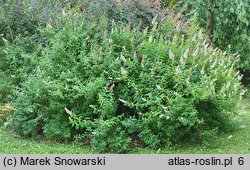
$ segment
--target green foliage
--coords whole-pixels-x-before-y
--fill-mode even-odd
[[[193,1],[189,0],[187,1],[181,1],[181,4],[188,10],[196,10],[197,14],[197,20],[200,26],[204,28],[206,27],[207,11],[209,7],[214,13],[213,21],[214,19],[214,28],[212,40],[215,46],[219,47],[220,49],[229,51],[233,53],[238,53],[241,57],[241,61],[238,63],[242,71],[250,71],[250,42],[249,44],[250,36],[249,32],[250,28],[250,0],[225,0],[209,1],[197,0]]]
[[[59,114],[55,115],[52,115],[50,119],[49,117],[50,120],[47,121],[43,128],[43,133],[49,136],[54,139],[66,139],[70,137],[71,137],[71,130],[70,125],[66,122],[68,122],[68,120],[66,116],[62,116]]]
[[[20,86],[20,83],[26,80],[27,80],[29,74],[34,72],[38,62],[40,58],[39,59],[40,53],[40,49],[44,43],[42,38],[44,37],[30,36],[32,37],[24,37],[16,38],[16,44],[12,44],[12,43],[6,40],[5,45],[4,47],[0,47],[0,48],[4,50],[0,54],[1,63],[0,66],[0,78],[1,76],[0,82],[1,80],[0,89],[0,102],[5,103],[9,101],[14,97],[16,92],[16,88]]]
[[[96,122],[98,126],[96,127],[90,136],[91,140],[91,144],[95,151],[100,152],[108,151],[109,152],[125,152],[129,150],[130,149],[130,145],[131,139],[129,136],[128,131],[127,133],[125,128],[125,131],[121,121],[118,117],[114,117],[106,120],[100,120],[100,122]]]
[[[149,25],[152,20],[157,13],[161,14],[161,11],[155,8],[151,8],[142,2],[134,1],[131,3],[125,3],[119,4],[114,0],[101,0],[70,1],[52,0],[48,1],[42,0],[28,0],[22,1],[10,0],[6,0],[0,7],[0,55],[0,101],[2,103],[10,102],[15,94],[15,88],[20,87],[21,82],[25,81],[30,73],[34,73],[35,69],[39,69],[38,65],[40,58],[41,51],[39,49],[45,47],[49,42],[48,35],[42,35],[38,28],[52,25],[59,28],[60,24],[56,18],[59,16],[64,15],[65,10],[78,6],[82,12],[85,12],[91,17],[92,21],[99,21],[104,15],[106,19],[103,27],[110,28],[112,21],[129,23],[132,25],[139,25],[144,26]]]
[[[44,1],[27,1],[5,0],[2,5],[1,3],[0,10],[0,54],[0,102],[5,103],[11,101],[15,93],[15,88],[19,87],[21,82],[27,79],[28,74],[32,73],[39,60],[40,53],[39,48],[43,46],[48,43],[46,37],[42,37],[38,29],[38,25],[44,26],[49,18],[58,13],[59,4],[62,4],[62,2],[56,1],[50,2],[48,8],[48,2]]]
[[[205,131],[201,134],[204,140],[204,144],[199,143],[185,145],[183,144],[175,146],[168,146],[159,150],[155,150],[147,148],[135,148],[129,151],[130,154],[153,154],[157,153],[164,154],[223,154],[249,154],[249,150],[250,142],[249,144],[250,136],[250,94],[248,97],[244,97],[240,104],[241,111],[239,115],[235,117],[235,123],[237,124],[238,130],[233,132],[228,133],[217,136],[217,129]],[[60,142],[60,143],[46,139],[44,140],[40,138],[24,138],[10,132],[0,130],[0,153],[3,154],[46,154],[81,154],[96,153],[96,151],[91,150],[88,146],[80,145],[78,141],[76,142]],[[127,124],[130,128],[130,123],[126,123]]]
[[[140,25],[145,27],[149,25],[154,17],[157,15],[162,15],[164,11],[159,8],[160,4],[156,2],[154,2],[146,0],[136,0],[126,1],[120,3],[119,4],[117,0],[86,0],[82,2],[85,10],[89,11],[92,13],[90,15],[94,18],[100,18],[104,16],[109,19],[106,21],[106,25],[110,26],[113,19],[117,22],[123,22],[129,23],[134,26]],[[93,14],[92,10],[96,12]]]
[[[26,56],[20,61],[30,63],[30,59],[36,59],[38,54],[40,59],[34,61],[32,67],[27,66],[30,71],[26,71],[25,80],[21,81],[19,91],[14,103],[16,110],[11,117],[11,121],[15,130],[23,135],[29,136],[44,135],[52,138],[66,139],[73,136],[77,139],[90,144],[97,152],[126,152],[134,146],[147,146],[151,148],[159,148],[186,140],[192,140],[199,139],[200,134],[204,131],[218,128],[218,132],[223,131],[229,127],[227,122],[235,111],[238,100],[243,94],[240,82],[240,76],[235,69],[235,57],[205,44],[204,37],[192,21],[184,22],[173,16],[169,15],[159,24],[155,18],[148,29],[134,28],[129,25],[112,22],[111,28],[107,27],[105,17],[98,21],[84,14],[77,9],[66,11],[57,20],[58,25],[48,24],[46,28],[41,28],[40,34],[48,39],[49,44],[44,47],[40,45],[31,53],[21,51],[21,56]],[[17,54],[13,55],[13,50],[7,53],[6,58],[13,60]],[[14,60],[12,66],[21,62]],[[28,69],[24,67],[31,64],[24,64],[22,69]],[[14,70],[21,69],[17,65]]]
[[[203,139],[204,143],[204,145],[211,148],[215,148],[219,146],[220,145],[219,141],[218,130],[216,127],[215,129],[207,130],[203,131],[201,135]]]
[[[161,0],[161,5],[164,7],[172,7],[178,3],[180,1],[176,0]]]

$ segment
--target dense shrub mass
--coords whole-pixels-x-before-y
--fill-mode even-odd
[[[49,2],[44,0],[36,1],[37,0],[30,1],[26,1],[6,0],[0,3],[0,62],[0,103],[3,103],[11,101],[12,95],[15,94],[14,89],[19,86],[21,82],[26,80],[27,76],[33,68],[33,63],[38,60],[36,54],[34,58],[32,58],[28,55],[24,55],[24,54],[36,52],[39,53],[37,49],[41,45],[45,45],[47,41],[46,37],[42,37],[38,29],[39,24],[41,26],[45,26],[46,22],[52,17],[56,15],[61,14],[62,5],[65,4],[61,1],[57,1]],[[8,55],[6,56],[7,51],[8,51]],[[4,48],[4,44],[6,45]]]
[[[241,77],[234,67],[238,60],[238,56],[233,56],[205,44],[204,37],[192,21],[188,22],[183,22],[176,17],[170,16],[161,19],[161,23],[157,22],[158,18],[156,16],[146,29],[132,27],[128,24],[117,24],[113,21],[108,28],[105,17],[99,21],[92,18],[83,11],[75,10],[71,11],[64,11],[55,24],[47,23],[46,28],[41,28],[40,33],[49,43],[45,46],[37,43],[34,52],[21,51],[21,59],[29,63],[29,71],[23,68],[26,73],[26,80],[22,81],[14,103],[15,111],[11,117],[11,123],[16,131],[25,136],[43,135],[56,139],[65,139],[74,138],[92,146],[98,152],[125,152],[135,146],[147,146],[151,148],[159,148],[183,141],[198,141],[204,139],[209,132],[221,132],[230,128],[229,124],[230,116],[234,113],[239,99],[243,94],[240,82]],[[15,59],[20,53],[14,53],[7,44],[7,49],[5,57],[11,59],[12,65],[18,63]]]
[[[106,29],[109,29],[113,20],[114,20],[118,23],[130,23],[131,26],[139,25],[143,28],[150,24],[155,15],[163,15],[162,11],[159,7],[159,2],[152,3],[148,0],[134,1],[102,0],[86,0],[82,1],[76,0],[55,0],[51,1],[45,0],[27,0],[23,1],[9,0],[5,0],[0,3],[0,62],[0,103],[5,103],[11,101],[15,92],[15,88],[20,86],[20,83],[26,80],[28,75],[34,70],[35,63],[40,61],[40,53],[39,48],[45,46],[49,42],[48,38],[40,33],[39,28],[48,25],[56,26],[59,24],[56,18],[63,13],[66,9],[73,8],[76,6],[84,13],[90,17],[93,22],[99,20],[103,17],[105,17],[105,23]],[[3,46],[6,40],[8,40],[7,47]],[[8,56],[5,56],[6,51],[8,51]]]

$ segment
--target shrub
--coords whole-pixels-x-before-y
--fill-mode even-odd
[[[36,66],[40,59],[40,51],[39,49],[46,45],[49,41],[46,36],[40,34],[39,28],[48,25],[57,26],[61,24],[56,18],[62,14],[68,9],[77,6],[94,20],[98,20],[105,16],[106,18],[105,24],[106,28],[110,28],[112,21],[129,23],[134,26],[139,25],[146,27],[157,14],[162,15],[162,10],[151,6],[153,5],[147,0],[126,2],[120,4],[115,0],[96,0],[74,1],[62,1],[56,0],[51,1],[39,0],[41,1],[33,0],[21,1],[7,0],[0,4],[0,23],[1,21],[0,30],[0,61],[1,59],[0,68],[1,83],[0,86],[0,102],[5,103],[11,101],[14,95],[14,90],[20,87],[20,83],[26,80],[28,75],[34,71]],[[9,41],[6,44],[5,40]]]
[[[35,64],[39,59],[39,48],[47,43],[48,43],[46,38],[41,36],[40,32],[37,29],[38,25],[44,26],[48,20],[48,19],[59,12],[59,3],[62,7],[62,2],[58,1],[49,2],[45,1],[26,1],[6,0],[0,4],[0,31],[0,76],[0,102],[3,103],[10,102],[13,97],[15,93],[15,89],[20,86],[21,82],[27,79],[27,75],[33,71]],[[31,54],[37,57],[30,58]]]
[[[0,55],[1,62],[0,67],[0,78],[1,76],[0,85],[0,102],[5,103],[11,101],[14,97],[17,89],[20,85],[20,83],[26,80],[29,74],[33,73],[36,66],[40,59],[39,58],[42,46],[47,43],[41,36],[35,35],[30,37],[21,37],[15,39],[16,43],[17,44],[13,44],[9,41],[5,42],[5,46],[1,47],[0,48],[3,49]]]
[[[43,48],[39,48],[42,60],[34,63],[33,70],[27,75],[27,79],[21,83],[21,87],[14,104],[16,110],[11,117],[11,121],[15,130],[25,136],[44,135],[53,138],[66,139],[73,136],[77,139],[90,145],[98,152],[125,152],[134,146],[147,146],[153,148],[158,148],[185,140],[198,140],[205,132],[217,129],[219,133],[230,127],[228,122],[235,111],[237,103],[243,93],[240,81],[241,76],[235,69],[237,57],[226,53],[205,44],[203,35],[198,30],[193,22],[185,23],[172,16],[164,17],[159,24],[155,18],[152,22],[152,27],[144,29],[130,27],[129,25],[112,23],[111,28],[107,29],[104,18],[98,22],[76,10],[65,13],[58,21],[58,26],[47,25],[47,28],[41,29],[41,34],[49,40],[50,44]],[[35,53],[32,53],[30,58],[35,57]]]

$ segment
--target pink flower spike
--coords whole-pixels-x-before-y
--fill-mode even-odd
[[[106,30],[103,34],[104,39],[108,38],[107,37],[107,35]]]
[[[164,17],[159,21],[162,23],[166,22],[167,18],[168,17]]]
[[[109,89],[111,91],[115,88],[115,84],[112,84]]]
[[[174,25],[172,26],[177,27],[180,23],[180,21],[178,21],[172,24]]]

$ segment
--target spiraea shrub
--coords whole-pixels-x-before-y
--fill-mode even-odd
[[[27,79],[27,75],[32,72],[35,64],[33,64],[39,60],[39,52],[38,48],[45,45],[47,42],[47,38],[42,36],[37,28],[40,26],[44,26],[48,20],[51,20],[62,11],[65,2],[61,1],[30,0],[24,1],[8,0],[0,1],[0,69],[0,103],[7,103],[11,101],[15,93],[15,88],[19,87],[20,83]],[[35,53],[37,54],[30,55],[30,53]]]
[[[163,11],[159,6],[159,0],[153,3],[148,0],[142,0],[138,1],[132,0],[125,1],[113,0],[64,0],[27,0],[23,1],[9,0],[5,0],[4,2],[0,2],[0,70],[0,103],[7,103],[11,101],[15,93],[13,89],[20,87],[20,83],[26,80],[28,75],[34,70],[34,63],[39,61],[40,55],[38,48],[45,46],[50,41],[44,36],[40,34],[39,27],[44,27],[48,23],[54,26],[60,24],[56,18],[67,9],[74,8],[76,5],[83,12],[91,18],[92,22],[100,20],[105,15],[105,21],[106,29],[111,28],[112,20],[116,20],[116,24],[120,22],[129,23],[134,26],[140,25],[141,28],[145,27],[150,24],[155,15],[162,15]]]
[[[204,37],[192,21],[184,22],[173,16],[167,16],[157,23],[157,18],[153,19],[151,26],[145,29],[133,28],[128,24],[116,24],[114,21],[108,30],[104,20],[96,21],[84,13],[73,11],[63,12],[56,25],[47,24],[46,28],[41,29],[41,33],[49,39],[50,44],[40,50],[41,59],[22,84],[14,103],[15,111],[11,116],[11,123],[15,130],[21,134],[27,136],[43,135],[55,139],[67,139],[73,137],[92,147],[97,152],[126,152],[134,146],[148,147],[156,149],[184,141],[198,141],[207,138],[208,131],[218,133],[226,131],[230,126],[230,120],[236,111],[237,104],[244,92],[240,83],[241,76],[235,67],[238,58],[214,48],[205,43]]]

